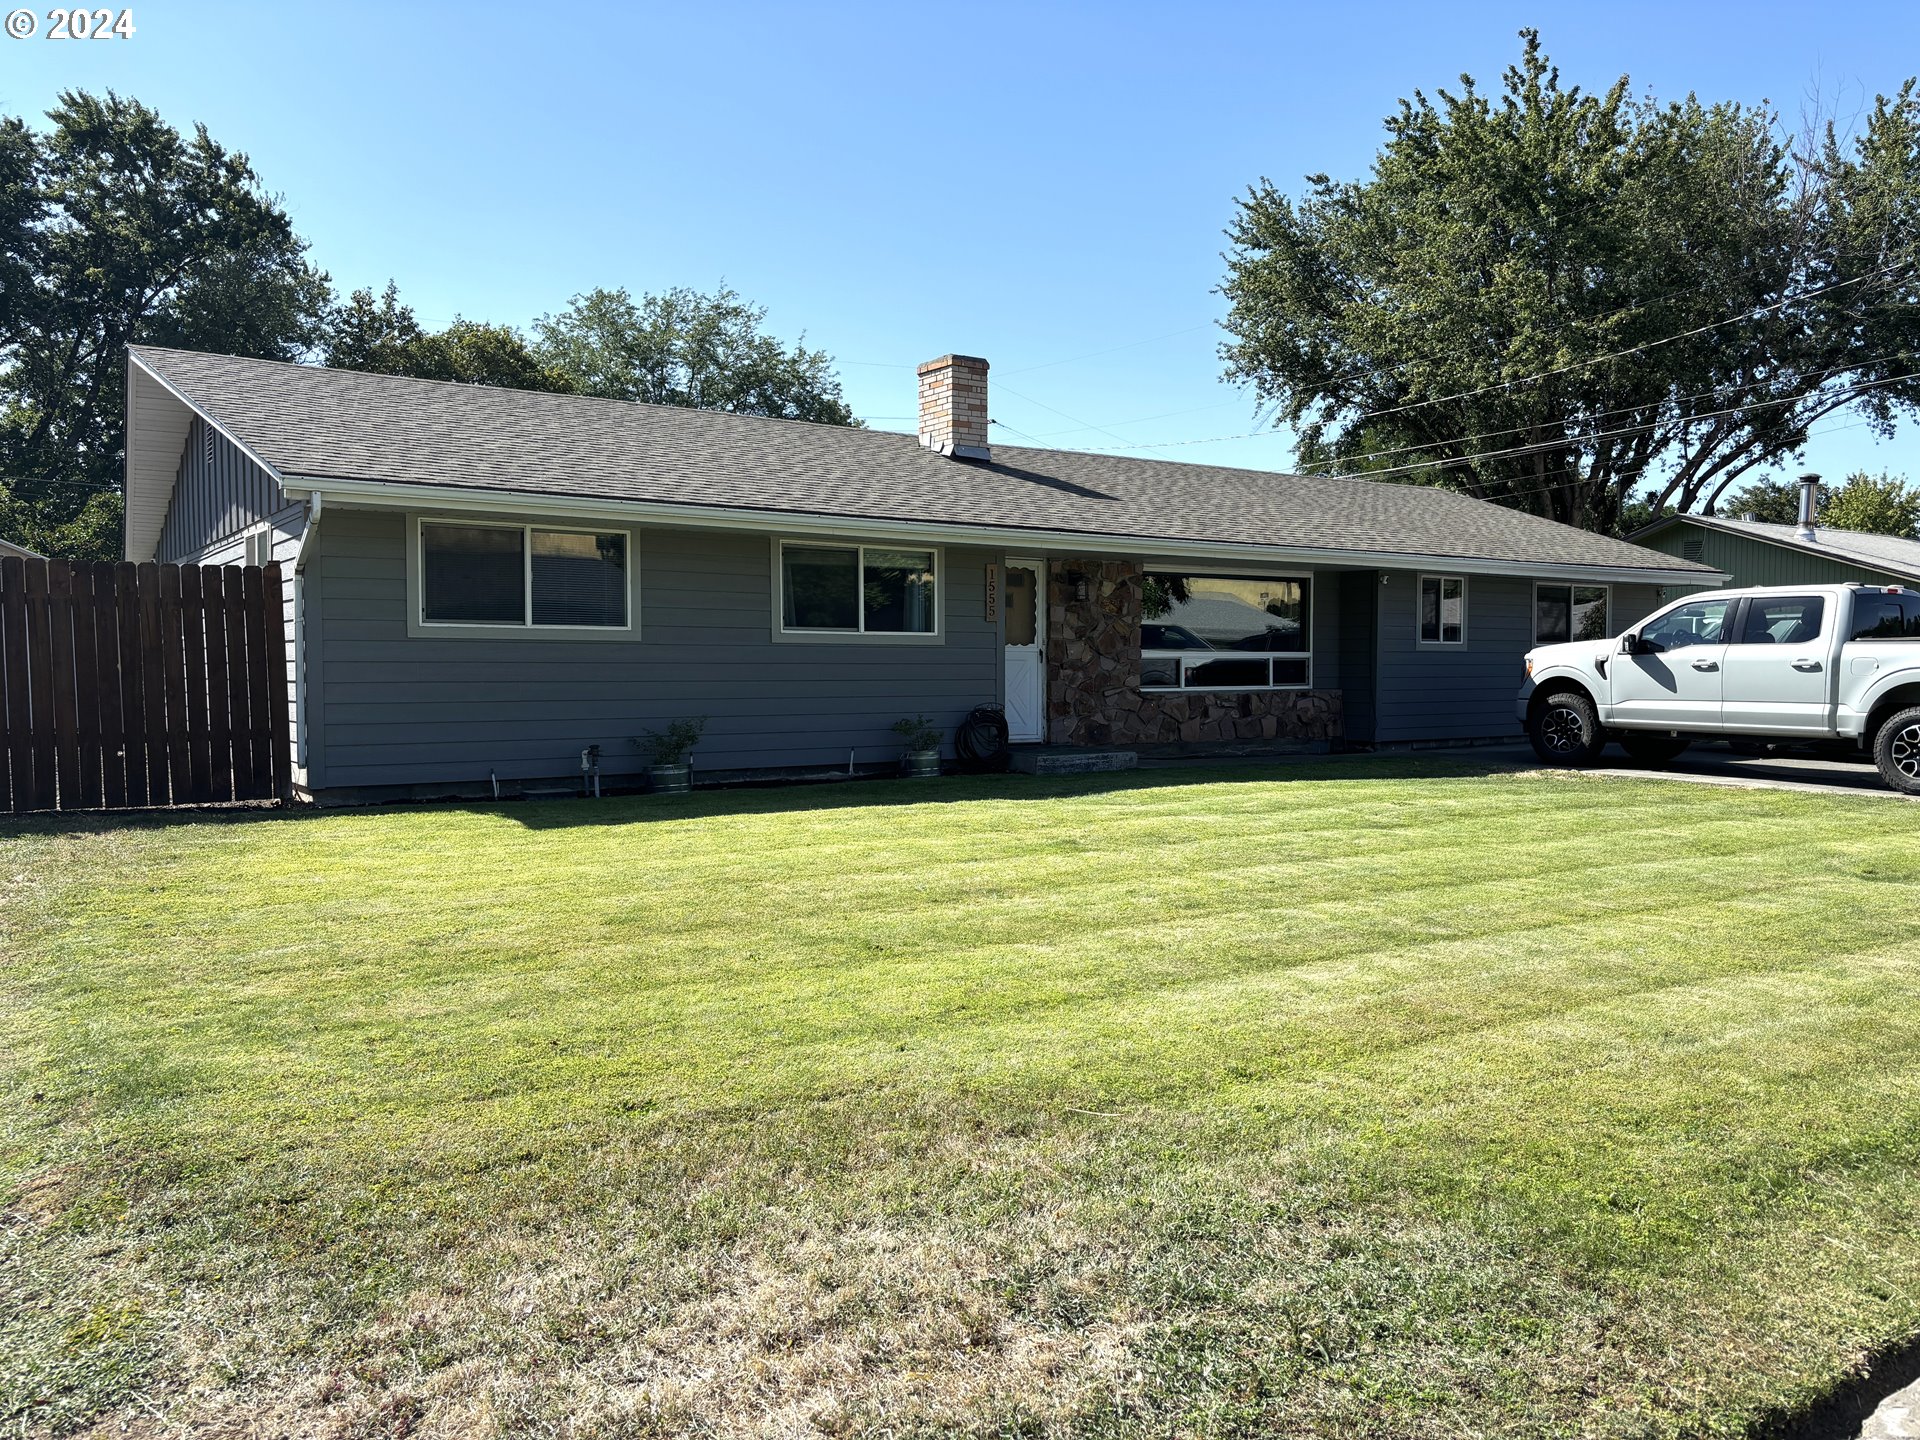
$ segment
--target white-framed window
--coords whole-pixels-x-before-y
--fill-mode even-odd
[[[1562,643],[1573,640],[1603,639],[1610,635],[1610,587],[1603,585],[1582,585],[1553,582],[1542,582],[1535,585],[1534,640],[1536,644]]]
[[[1465,644],[1467,635],[1467,581],[1462,575],[1421,574],[1418,586],[1417,637],[1420,644],[1453,646]]]
[[[533,630],[593,633],[624,632],[632,629],[632,536],[629,530],[606,527],[580,527],[421,516],[413,522],[413,618],[420,630]]]
[[[247,566],[264,566],[271,563],[273,555],[274,535],[270,528],[261,528],[248,533],[244,538],[243,564]]]
[[[1308,688],[1311,683],[1310,577],[1303,576],[1240,576],[1151,571],[1143,577],[1141,690],[1146,691],[1239,691]]]
[[[940,634],[941,553],[937,548],[908,545],[779,541],[776,548],[776,615],[779,632],[791,636],[873,636],[933,639]]]

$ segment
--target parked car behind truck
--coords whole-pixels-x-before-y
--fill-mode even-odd
[[[1517,709],[1539,757],[1552,764],[1593,764],[1609,741],[1617,741],[1637,762],[1658,764],[1675,758],[1697,738],[1724,737],[1763,741],[1848,743],[1866,751],[1889,787],[1920,796],[1920,594],[1898,586],[1818,585],[1765,587],[1697,593],[1672,603],[1614,639],[1547,645],[1529,651]]]

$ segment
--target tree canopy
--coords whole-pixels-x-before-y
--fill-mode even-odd
[[[723,284],[710,295],[682,286],[635,300],[625,289],[597,289],[575,296],[566,309],[536,322],[536,355],[582,394],[843,425],[857,424],[825,352],[805,349],[804,336],[790,347],[761,329],[767,312]]]
[[[1851,141],[1826,124],[1794,147],[1767,106],[1634,98],[1625,76],[1601,94],[1563,85],[1533,31],[1523,31],[1524,53],[1493,99],[1465,76],[1458,91],[1403,100],[1367,179],[1346,182],[1315,174],[1298,202],[1264,179],[1241,200],[1228,236],[1226,369],[1296,430],[1302,468],[1439,484],[1589,528],[1613,531],[1641,516],[1707,505],[1752,469],[1800,450],[1819,416],[1851,408],[1885,433],[1920,404],[1920,105],[1913,82],[1876,103]]]
[[[227,151],[199,127],[186,137],[134,99],[63,92],[43,133],[10,118],[0,123],[0,478],[0,524],[12,539],[51,553],[104,558],[117,553],[124,430],[124,351],[130,341],[280,359],[298,359],[317,340],[329,297],[327,277],[312,267],[284,209],[265,192],[245,155]]]
[[[573,391],[575,385],[535,356],[522,335],[512,327],[457,318],[444,330],[432,333],[421,328],[411,308],[400,301],[397,287],[391,280],[378,299],[369,289],[356,290],[330,316],[322,355],[323,363],[333,367],[445,381],[544,391]]]
[[[1920,486],[1885,472],[1877,476],[1859,470],[1849,475],[1841,487],[1822,489],[1815,514],[1819,524],[1836,529],[1920,539]],[[1799,511],[1799,485],[1764,478],[1727,495],[1716,509],[1723,515],[1779,524],[1796,524]]]

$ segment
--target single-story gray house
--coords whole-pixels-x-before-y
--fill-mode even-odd
[[[0,537],[0,558],[12,557],[24,559],[40,559],[45,558],[36,552]]]
[[[482,793],[578,778],[582,749],[598,744],[609,776],[641,768],[631,737],[682,716],[709,717],[694,763],[705,777],[891,767],[899,758],[893,722],[923,713],[949,731],[977,704],[1002,705],[1015,743],[1108,747],[1364,747],[1513,737],[1522,654],[1537,641],[1618,631],[1674,591],[1719,579],[1709,567],[1437,489],[989,444],[986,360],[949,355],[920,368],[918,436],[559,395],[517,392],[137,346],[129,350],[126,558],[167,562],[280,561],[287,585],[297,779],[319,800]]]

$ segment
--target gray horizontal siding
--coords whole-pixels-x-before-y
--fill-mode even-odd
[[[204,555],[220,541],[243,533],[285,509],[287,502],[277,481],[198,415],[191,422],[155,556],[161,563],[187,563]]]
[[[1522,731],[1514,712],[1515,697],[1524,680],[1524,656],[1534,645],[1534,581],[1525,578],[1467,575],[1467,643],[1462,646],[1423,646],[1417,642],[1418,573],[1395,570],[1378,589],[1377,634],[1376,739],[1386,743],[1519,737]],[[1608,628],[1615,635],[1663,603],[1660,588],[1647,585],[1612,585]]]
[[[630,738],[685,715],[709,718],[694,764],[704,772],[837,766],[891,761],[900,751],[890,725],[903,716],[924,713],[949,731],[973,706],[999,698],[1001,654],[997,627],[983,618],[985,551],[945,550],[943,640],[940,644],[782,643],[772,640],[773,560],[766,535],[647,528],[634,531],[639,578],[639,631],[636,640],[574,639],[540,631],[489,636],[408,636],[404,516],[394,512],[328,510],[307,572],[313,785],[319,789],[396,785],[485,786],[490,771],[509,781],[578,776],[579,751],[598,743],[608,774],[632,774],[645,763]]]

